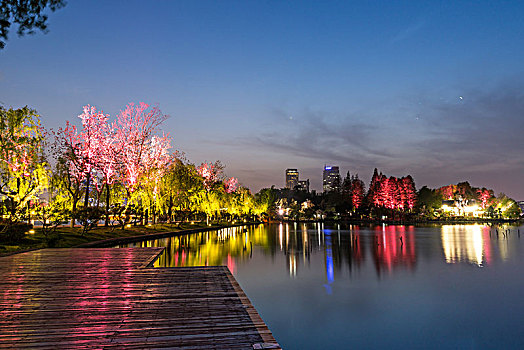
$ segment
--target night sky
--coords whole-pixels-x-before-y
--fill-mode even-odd
[[[524,201],[524,3],[520,1],[415,1],[396,2],[352,1],[85,1],[69,0],[66,7],[49,15],[49,33],[18,38],[13,27],[5,49],[0,52],[0,103],[7,107],[31,106],[41,114],[46,128],[58,128],[81,113],[83,105],[91,104],[114,116],[128,103],[142,101],[154,104],[171,117],[162,128],[173,137],[174,148],[185,152],[191,162],[222,160],[228,176],[235,176],[253,191],[273,185],[283,188],[285,168],[298,168],[302,179],[310,178],[313,189],[320,189],[323,164],[340,166],[342,172],[358,173],[368,186],[374,167],[390,176],[413,175],[418,188],[424,185],[435,187],[468,180],[474,186],[485,186]]]

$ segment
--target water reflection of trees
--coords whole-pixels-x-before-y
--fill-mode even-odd
[[[133,244],[133,246],[150,247],[166,247],[165,251],[154,264],[158,267],[201,266],[226,265],[234,272],[237,264],[252,257],[254,248],[260,250],[263,254],[274,257],[278,254],[284,254],[286,258],[286,265],[291,276],[296,276],[298,266],[305,264],[309,266],[311,262],[311,255],[317,252],[323,252],[326,280],[330,283],[345,266],[350,273],[361,268],[365,261],[367,251],[371,253],[378,274],[385,270],[390,271],[397,266],[415,266],[415,248],[414,229],[401,226],[378,226],[370,233],[369,227],[364,229],[354,225],[344,228],[328,228],[321,224],[309,224],[285,223],[277,225],[267,226],[262,225],[256,226],[237,227],[166,238]]]
[[[267,241],[268,236],[263,234],[259,228],[234,227],[215,231],[210,231],[168,238],[158,241],[154,241],[160,246],[166,246],[166,251],[158,260],[154,266],[170,266],[174,267],[183,266],[203,266],[226,265],[234,272],[235,266],[239,261],[249,259],[252,255],[254,245],[266,247],[270,246]]]
[[[480,265],[489,263],[495,254],[505,260],[509,254],[510,247],[502,234],[509,228],[500,228],[500,236],[495,236],[496,229],[477,225],[447,225],[440,228],[417,228],[413,226],[393,225],[361,226],[354,225],[329,227],[319,224],[282,223],[283,224],[238,227],[168,238],[135,244],[135,246],[159,246],[166,247],[166,252],[156,261],[155,266],[200,266],[227,265],[234,273],[238,265],[253,257],[254,252],[265,256],[274,261],[277,256],[284,256],[290,276],[297,276],[301,267],[311,268],[311,264],[319,264],[317,256],[322,258],[327,290],[340,272],[351,274],[362,269],[367,259],[373,266],[378,276],[400,269],[413,270],[417,263],[417,254],[431,258],[431,252],[443,251],[445,261],[449,263],[460,262],[468,262]],[[415,231],[426,237],[423,244],[417,249]],[[439,241],[438,235],[430,236],[441,231]]]
[[[372,245],[373,257],[375,264],[376,270],[379,275],[384,271],[389,271],[398,266],[403,266],[411,269],[415,266],[416,262],[415,235],[413,226],[388,226],[384,225],[375,227],[374,232]]]

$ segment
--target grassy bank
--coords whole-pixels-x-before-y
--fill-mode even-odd
[[[26,234],[24,238],[18,242],[14,243],[0,243],[0,256],[28,250],[53,247],[62,248],[74,247],[92,242],[102,241],[110,239],[149,235],[157,235],[162,233],[175,232],[198,229],[211,229],[232,225],[228,222],[221,222],[208,226],[204,223],[160,224],[144,226],[139,225],[135,226],[127,226],[123,229],[119,227],[105,227],[101,226],[93,229],[84,235],[81,228],[59,227],[56,232],[56,239],[50,242],[44,235],[41,228],[36,227],[33,233]]]

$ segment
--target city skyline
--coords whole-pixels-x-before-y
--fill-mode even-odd
[[[171,116],[162,127],[173,137],[174,149],[184,151],[192,163],[220,160],[226,165],[226,175],[236,177],[254,192],[264,187],[282,184],[282,171],[291,166],[300,169],[302,177],[311,179],[311,189],[322,191],[321,169],[323,164],[337,164],[369,183],[374,168],[394,176],[412,175],[418,188],[427,185],[434,188],[464,181],[478,187],[488,187],[518,200],[524,199],[524,157],[520,151],[524,146],[521,133],[524,128],[524,74],[521,63],[524,55],[523,23],[518,15],[524,8],[519,1],[496,4],[486,1],[475,3],[420,2],[404,5],[375,2],[352,4],[341,2],[296,4],[288,2],[200,2],[188,1],[144,3],[133,0],[125,3],[76,1],[49,15],[49,33],[17,38],[13,29],[5,49],[0,51],[0,101],[4,106],[17,108],[27,105],[41,113],[44,126],[55,129],[64,126],[66,119],[76,123],[84,105],[91,104],[114,117],[129,102],[145,102],[158,105],[162,112]]]

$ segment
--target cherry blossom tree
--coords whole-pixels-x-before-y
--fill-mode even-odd
[[[68,177],[62,177],[63,181],[62,183],[72,196],[72,219],[71,224],[73,227],[77,209],[77,204],[78,200],[76,196],[80,187],[84,187],[84,207],[86,211],[89,206],[89,202],[90,188],[94,185],[97,190],[99,198],[102,187],[101,183],[108,183],[113,176],[113,172],[107,164],[111,163],[108,159],[111,153],[112,135],[112,130],[111,126],[108,122],[108,116],[101,111],[97,111],[95,107],[88,105],[83,107],[83,113],[78,116],[81,121],[82,126],[80,130],[67,121],[64,129],[60,128],[56,136],[58,148],[58,154],[57,158],[64,162],[69,169]],[[103,180],[99,179],[100,175]]]
[[[238,187],[238,179],[231,177],[225,183],[225,191],[228,193],[232,193],[236,191]]]
[[[203,178],[205,188],[210,191],[214,185],[216,183],[220,180],[220,176],[223,169],[223,167],[219,161],[214,163],[206,162],[197,167],[197,171],[199,175]]]
[[[169,153],[170,139],[168,135],[157,136],[155,133],[160,125],[167,117],[156,107],[150,108],[149,104],[141,103],[136,105],[131,103],[118,115],[117,120],[111,123],[108,116],[90,105],[83,107],[83,113],[79,116],[82,126],[79,130],[67,121],[65,129],[59,129],[60,156],[65,158],[69,168],[69,174],[73,184],[83,183],[85,191],[84,209],[89,207],[90,188],[95,187],[97,194],[97,208],[104,188],[106,192],[106,226],[109,219],[110,198],[111,188],[115,182],[122,184],[128,197],[128,205],[132,200],[132,196],[138,188],[140,178],[147,173],[147,179],[154,182],[152,189],[156,195],[158,181],[163,175],[169,164],[171,157]]]
[[[120,160],[120,173],[127,190],[132,193],[136,190],[139,178],[153,166],[158,166],[160,160],[152,165],[150,161],[155,159],[153,155],[160,155],[164,161],[166,149],[169,145],[166,135],[158,139],[152,139],[160,124],[167,119],[167,115],[162,114],[158,107],[151,107],[147,104],[142,102],[136,105],[132,103],[128,104],[125,109],[121,111],[117,118],[117,122],[115,126],[116,132],[117,154]]]

